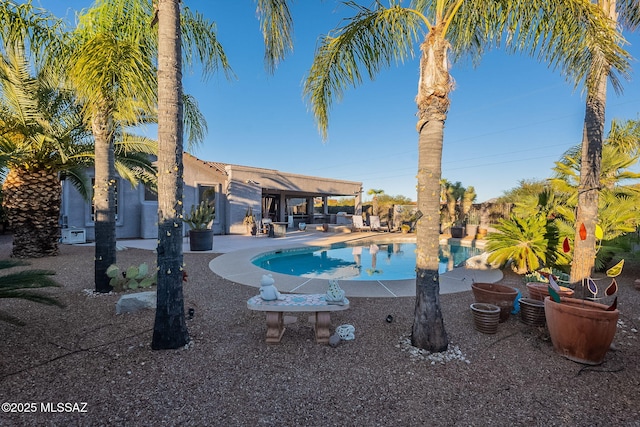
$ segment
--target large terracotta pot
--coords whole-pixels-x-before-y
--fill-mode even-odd
[[[531,299],[542,301],[549,295],[548,288],[548,283],[530,282],[526,284],[526,285]],[[560,292],[558,292],[559,296],[564,297],[573,297],[574,291],[567,287],[560,286]]]
[[[490,283],[472,283],[472,289],[476,302],[496,305],[501,308],[500,317],[500,322],[504,322],[508,319],[510,314],[513,309],[514,303],[518,293],[516,289],[508,286]]]
[[[607,311],[608,306],[590,301],[571,298],[561,297],[561,303],[555,302],[548,296],[544,301],[545,305],[545,315],[548,329],[555,351],[569,359],[583,364],[596,365],[602,363],[615,335],[619,310]]]

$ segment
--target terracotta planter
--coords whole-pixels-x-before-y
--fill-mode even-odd
[[[471,237],[475,239],[476,237],[477,232],[478,228],[478,225],[473,225],[467,224],[465,228],[466,230],[466,235]]]
[[[510,313],[513,309],[514,303],[518,293],[517,290],[511,287],[503,285],[488,283],[472,283],[472,289],[476,302],[492,304],[496,305],[501,308],[500,318],[500,322],[506,321],[509,317]]]
[[[542,301],[530,298],[519,298],[520,307],[520,311],[521,317],[522,322],[528,325],[535,326],[544,326],[546,321],[544,306],[544,302]]]
[[[548,283],[530,282],[526,284],[531,300],[532,299],[542,301],[549,295],[548,288]],[[560,290],[559,295],[562,297],[573,297],[574,291],[567,287],[560,286]]]
[[[562,297],[560,303],[556,303],[548,296],[544,301],[547,326],[555,351],[569,359],[583,364],[596,365],[602,363],[615,335],[619,310],[608,311],[606,305],[584,300]]]
[[[474,303],[470,305],[473,314],[475,330],[487,334],[495,334],[497,331],[500,315],[500,307],[492,304],[480,303]]]

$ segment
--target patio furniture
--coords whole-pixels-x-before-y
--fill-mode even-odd
[[[357,230],[358,231],[369,230],[370,232],[371,228],[372,227],[365,225],[364,224],[363,219],[361,215],[354,215],[352,219],[353,221],[353,229]]]
[[[345,297],[342,305],[334,304],[329,304],[326,300],[326,294],[311,294],[307,295],[299,294],[280,294],[283,299],[267,301],[263,300],[259,294],[247,300],[247,306],[249,310],[262,311],[266,312],[266,321],[267,325],[266,342],[270,344],[276,344],[280,342],[285,330],[283,318],[283,312],[311,312],[312,314],[309,319],[314,325],[316,343],[325,344],[329,343],[331,321],[330,316],[330,311],[341,311],[349,308],[349,301]]]
[[[272,220],[268,218],[263,218],[259,223],[257,228],[256,237],[265,236],[265,235],[269,236],[272,231]]]
[[[369,219],[370,225],[370,229],[373,231],[385,231],[385,229],[381,226],[380,221],[380,217],[378,216],[370,216]]]

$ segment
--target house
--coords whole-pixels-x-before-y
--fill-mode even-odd
[[[356,213],[361,211],[362,183],[287,173],[276,170],[203,161],[185,152],[183,157],[184,173],[184,214],[188,213],[192,205],[196,205],[213,190],[216,213],[213,228],[215,234],[234,234],[247,233],[243,221],[249,207],[258,221],[262,218],[269,218],[275,222],[287,222],[291,228],[301,222],[310,223],[336,223],[334,216],[328,214],[328,197],[355,197]],[[142,185],[134,187],[126,180],[118,178],[116,185],[116,239],[157,238],[157,196]],[[62,181],[63,200],[61,209],[62,241],[72,243],[78,239],[95,240],[95,232],[91,202],[85,201],[70,182]],[[89,170],[88,174],[93,177],[93,170]],[[184,225],[186,235],[188,226]]]

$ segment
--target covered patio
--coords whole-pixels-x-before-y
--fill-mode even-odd
[[[289,228],[297,228],[300,223],[313,224],[335,224],[337,219],[335,214],[330,214],[328,208],[328,199],[334,197],[354,197],[355,214],[362,213],[362,183],[318,177],[286,173],[271,169],[264,169],[232,165],[225,167],[229,178],[229,203],[230,233],[244,232],[242,220],[250,207],[257,221],[268,218],[275,223],[286,223]]]

